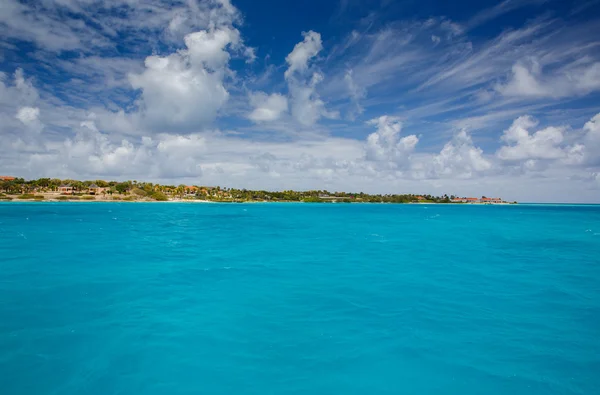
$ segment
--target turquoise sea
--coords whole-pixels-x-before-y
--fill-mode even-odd
[[[600,390],[600,206],[521,205],[511,206],[341,204],[40,203],[4,203],[0,205],[0,393],[9,395],[90,394],[412,394],[461,395],[598,394]]]

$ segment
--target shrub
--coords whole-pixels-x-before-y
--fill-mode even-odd
[[[19,199],[34,199],[35,197],[35,195],[31,194],[23,194],[16,197]]]
[[[35,195],[34,198],[36,200],[43,200],[46,198],[42,195]]]
[[[168,198],[164,193],[160,192],[156,191],[158,192],[154,192],[149,196],[152,198],[157,201],[168,201]]]
[[[131,196],[126,196],[128,197],[125,197],[121,200],[126,201],[134,201],[136,200],[135,197]]]
[[[81,199],[84,200],[96,200],[95,197],[96,196],[86,195],[84,196],[82,196]]]
[[[56,200],[65,201],[69,199],[67,196],[61,196],[63,195],[56,197]]]
[[[131,192],[133,194],[139,196],[147,196],[147,192],[139,188],[133,188]]]
[[[317,197],[308,197],[303,200],[304,202],[313,203],[319,203],[323,202],[323,200]]]

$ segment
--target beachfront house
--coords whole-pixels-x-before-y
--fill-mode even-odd
[[[468,197],[458,197],[450,200],[452,201],[450,202],[457,203],[483,203],[494,204],[503,203],[504,201],[500,198],[492,198],[484,197],[480,198]]]
[[[185,186],[184,191],[186,196],[195,196],[197,193],[199,189],[198,187],[194,186]]]
[[[59,186],[58,190],[60,194],[71,195],[73,194],[74,190],[73,186],[72,186],[69,184],[63,184]]]
[[[15,177],[9,176],[0,176],[0,181],[11,181],[15,180]]]
[[[493,204],[491,203],[496,204],[501,203],[504,201],[500,198],[494,198],[482,197],[481,200],[482,203],[486,203]]]
[[[100,187],[95,184],[91,184],[88,188],[88,194],[93,195],[98,195],[103,193],[106,189],[107,188]]]

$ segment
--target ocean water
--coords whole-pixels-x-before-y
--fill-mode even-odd
[[[9,395],[86,394],[463,394],[598,394],[600,386],[600,206],[482,206],[454,205],[74,203],[4,203],[0,205],[0,393]]]

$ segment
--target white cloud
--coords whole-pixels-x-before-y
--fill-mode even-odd
[[[350,120],[354,120],[356,116],[361,114],[364,112],[364,108],[361,106],[360,101],[362,99],[366,96],[366,90],[358,86],[353,77],[353,70],[347,70],[344,76],[344,81],[346,82],[349,95],[353,104],[353,108],[349,112],[348,117]]]
[[[530,129],[534,128],[539,124],[536,120],[529,116],[521,116],[515,120],[511,126],[504,132],[501,138],[507,145],[503,146],[498,150],[497,155],[500,159],[507,161],[522,161],[532,159],[550,160],[564,158],[567,154],[563,146],[565,127],[548,127],[530,134]]]
[[[32,124],[36,121],[38,121],[40,112],[39,108],[35,107],[21,107],[16,114],[16,118],[26,125]]]
[[[297,122],[305,126],[309,126],[313,125],[322,117],[333,119],[339,118],[339,112],[332,111],[328,111],[324,102],[320,97],[316,90],[317,85],[324,79],[323,75],[316,71],[309,80],[305,82],[301,82],[295,79],[288,80],[288,84],[291,101],[291,112]]]
[[[419,140],[417,136],[411,135],[400,138],[400,133],[402,128],[402,124],[399,118],[385,115],[372,119],[366,123],[377,127],[377,131],[370,134],[367,138],[365,158],[369,161],[379,162],[386,166],[396,168],[405,166],[409,163],[411,154],[414,150]]]
[[[339,118],[339,112],[335,111],[327,111],[325,102],[320,97],[317,91],[317,85],[323,81],[324,76],[319,70],[309,73],[309,61],[315,57],[322,49],[321,37],[320,34],[313,31],[303,32],[304,40],[296,45],[293,50],[286,58],[289,67],[284,74],[287,81],[290,98],[292,115],[298,123],[304,126],[312,126],[322,117],[333,119]]]
[[[181,0],[113,0],[107,1],[83,0],[21,2],[16,0],[4,0],[0,6],[0,28],[3,37],[31,42],[44,51],[60,52],[66,50],[76,50],[86,52],[114,47],[114,41],[117,36],[121,42],[134,42],[136,46],[153,46],[153,41],[157,38],[168,43],[179,42],[188,33],[217,26],[231,25],[242,20],[239,11],[227,0],[199,0],[195,1]]]
[[[254,93],[251,93],[249,98],[250,104],[254,109],[248,116],[249,119],[255,122],[265,122],[278,120],[284,113],[288,111],[288,101],[286,97],[280,94],[276,93],[269,95],[263,92],[258,92]]]
[[[294,72],[302,72],[307,70],[309,60],[315,57],[322,49],[321,35],[319,33],[312,31],[302,33],[304,40],[296,45],[290,54],[285,58],[289,66],[285,73],[285,78],[290,78]]]
[[[17,106],[29,106],[33,107],[39,99],[39,95],[37,90],[33,85],[32,80],[26,78],[22,69],[17,68],[12,77],[12,84],[4,82],[8,80],[8,76],[4,73],[0,72],[0,105],[8,107]]]
[[[218,112],[228,99],[229,95],[223,81],[228,70],[227,66],[230,56],[227,50],[228,45],[235,46],[239,44],[239,33],[236,29],[225,28],[208,31],[202,31],[190,34],[185,37],[187,50],[182,50],[165,57],[153,56],[147,57],[145,63],[146,68],[141,74],[130,74],[129,79],[133,88],[142,90],[141,103],[141,110],[146,126],[159,130],[171,127],[183,127],[188,129],[201,128],[211,123],[216,117]]]
[[[512,75],[505,84],[496,85],[496,90],[505,96],[512,97],[557,98],[584,95],[594,91],[600,90],[600,63],[598,62],[570,67],[558,70],[550,75],[544,75],[540,64],[535,59],[531,59],[528,66],[525,62],[516,63],[512,68]]]
[[[583,141],[585,153],[585,162],[591,165],[600,165],[600,113],[598,113],[589,121],[584,125],[584,130],[586,133]]]
[[[240,42],[240,35],[238,29],[227,27],[222,27],[217,29],[205,30],[188,34],[184,37],[184,41],[188,49],[187,54],[191,68],[206,69],[212,71],[222,71],[227,64],[230,58],[230,54],[227,50],[227,46],[237,47]]]
[[[455,134],[452,140],[445,144],[441,151],[431,159],[429,171],[430,176],[437,178],[455,177],[462,178],[473,178],[476,174],[490,170],[492,166],[491,162],[485,158],[482,149],[474,146],[471,137],[464,129]]]

